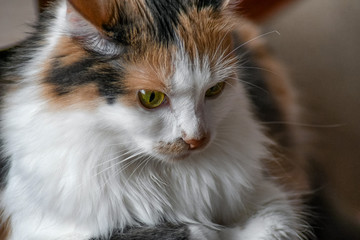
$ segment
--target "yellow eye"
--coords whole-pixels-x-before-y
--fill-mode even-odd
[[[206,97],[214,97],[220,94],[224,88],[225,86],[225,82],[220,82],[218,83],[212,87],[207,90],[205,94]]]
[[[165,100],[165,94],[161,92],[153,90],[140,90],[138,93],[138,97],[140,101],[141,104],[146,108],[152,109],[155,108],[159,107]]]

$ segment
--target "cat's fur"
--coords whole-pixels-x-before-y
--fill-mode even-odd
[[[294,140],[291,130],[284,127],[265,128],[261,123],[291,119],[291,97],[282,77],[270,72],[278,68],[269,59],[261,43],[256,42],[247,22],[234,16],[229,1],[211,0],[186,0],[90,1],[60,1],[44,14],[34,35],[14,52],[3,71],[1,79],[3,93],[1,106],[2,178],[1,203],[3,224],[1,232],[10,240],[31,239],[85,239],[107,236],[115,229],[126,238],[126,229],[139,229],[168,223],[185,236],[173,239],[245,239],[249,240],[302,239],[307,228],[301,217],[302,207],[271,176],[266,161],[279,161],[278,146],[282,145],[291,149]],[[158,109],[148,110],[140,107],[136,92],[141,89],[159,90],[167,94],[169,101]],[[205,90],[222,81],[227,81],[222,93],[214,99],[204,99]],[[190,151],[186,139],[205,140],[203,149]],[[296,153],[287,155],[295,158]]]

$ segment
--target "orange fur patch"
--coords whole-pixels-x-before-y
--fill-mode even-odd
[[[59,95],[56,91],[57,86],[49,83],[43,83],[42,85],[43,95],[49,102],[53,106],[57,108],[62,107],[77,106],[81,106],[87,108],[94,108],[99,100],[100,93],[99,95],[98,87],[94,83],[90,83],[85,85],[70,87],[68,94]],[[52,64],[55,58],[56,60],[57,67],[66,68],[64,67],[70,66],[87,58],[89,55],[81,46],[77,44],[69,37],[62,37],[59,41],[51,57],[49,58],[50,60],[44,63],[42,73],[39,74],[42,79],[46,79],[53,68]],[[99,68],[99,69],[103,66],[99,64],[92,67],[94,69]]]
[[[88,54],[80,45],[75,43],[74,40],[69,37],[62,37],[58,42],[53,53],[52,54],[51,58],[53,58],[57,59],[59,64],[63,67],[69,66],[84,59],[88,56]]]
[[[52,64],[52,60],[56,59],[58,64],[62,67],[69,66],[81,60],[87,56],[86,51],[79,46],[75,44],[71,38],[67,37],[62,37],[59,41],[54,51],[48,61],[46,61],[43,65],[41,73],[39,75],[41,79],[46,79],[53,68]],[[73,105],[76,101],[81,100],[81,102],[92,100],[98,95],[95,90],[90,90],[89,86],[81,87],[69,95],[59,96],[55,94],[55,90],[56,86],[47,83],[43,85],[43,95],[53,104],[60,106],[64,106]]]
[[[98,88],[95,84],[92,83],[85,85],[74,88],[70,93],[62,95],[58,95],[55,90],[56,86],[49,84],[42,84],[43,90],[43,94],[49,102],[50,106],[55,107],[55,109],[73,106],[91,109],[96,107],[100,100]]]
[[[208,57],[212,66],[216,65],[216,61],[222,58],[223,62],[233,57],[230,53],[232,49],[232,39],[231,32],[232,24],[229,23],[229,17],[220,12],[215,11],[211,8],[204,8],[206,9],[199,10],[195,9],[191,10],[185,14],[179,16],[180,23],[177,30],[177,33],[183,41],[187,52],[192,60],[197,59],[195,58],[202,59]]]
[[[160,91],[166,94],[166,93],[170,92],[170,87],[169,80],[174,71],[173,67],[172,58],[172,54],[176,50],[172,47],[167,48],[163,46],[154,46],[149,46],[147,51],[141,54],[140,56],[136,55],[128,56],[129,61],[126,69],[127,71],[125,79],[123,83],[126,88],[127,94],[121,96],[121,101],[131,105],[137,104],[137,91],[143,89]]]

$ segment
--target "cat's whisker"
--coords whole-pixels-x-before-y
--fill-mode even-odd
[[[127,149],[124,151],[113,152],[112,155],[116,155],[117,156],[113,158],[102,162],[95,166],[96,167],[98,167],[112,161],[128,154],[131,154],[137,152],[137,149],[132,149],[134,150],[128,149]],[[121,155],[117,155],[120,153],[121,153]]]
[[[120,155],[117,155],[116,157],[109,159],[94,166],[92,169],[97,169],[105,165],[107,165],[112,162],[117,160],[118,159],[119,159],[124,156],[129,154],[131,152],[126,152]],[[119,163],[120,164],[124,161],[126,161],[126,159],[124,160],[119,161],[115,164]]]
[[[146,164],[146,160],[144,161],[140,161],[140,163],[138,165],[133,171],[127,178],[126,182],[124,184],[122,191],[124,191],[129,183],[129,182],[131,178],[138,169],[144,164]],[[121,171],[116,174],[116,175],[120,173]]]
[[[275,30],[271,31],[270,31],[259,35],[241,44],[235,48],[228,54],[224,57],[226,58],[242,47],[252,42],[269,35],[275,34],[280,35],[279,31]]]
[[[92,177],[96,177],[108,170],[111,169],[116,169],[117,166],[126,161],[129,161],[114,172],[116,173],[111,174],[110,176],[106,176],[106,180],[99,186],[98,186],[96,190],[99,191],[105,187],[108,183],[112,177],[114,177],[124,171],[133,164],[137,162],[139,160],[137,157],[138,155],[145,154],[142,152],[137,153],[139,154],[135,154],[117,163],[112,165],[99,173]],[[132,159],[129,158],[132,157]],[[81,187],[80,185],[79,187]]]
[[[269,91],[255,84],[239,79],[240,78],[228,77],[231,79],[235,79],[233,80],[239,81],[243,83],[258,89],[267,94],[270,94]]]
[[[138,153],[133,155],[114,164],[113,164],[105,169],[101,170],[103,171],[98,172],[94,175],[91,177],[96,177],[102,174],[110,169],[116,168],[116,166],[120,165],[125,162],[130,160],[128,159],[136,157],[139,155],[144,154],[141,152]],[[124,170],[125,169],[129,166],[138,159],[136,158],[131,161],[127,163],[122,167],[120,171]],[[83,183],[82,183],[75,187],[75,190],[77,190],[83,186],[85,184]],[[116,158],[111,159],[113,160],[115,160],[120,157],[122,157],[120,156]],[[97,168],[96,167],[96,166],[92,168],[93,169]],[[68,194],[72,194],[74,192],[72,192]],[[73,177],[72,175],[71,177]]]
[[[119,146],[131,144],[134,142],[130,141],[117,141],[115,142],[111,143],[113,144],[106,145],[106,147]]]
[[[106,177],[106,180],[99,186],[98,186],[97,190],[100,191],[109,183],[110,179],[116,176],[120,173],[126,170],[126,169],[137,161],[139,160],[136,158],[131,160],[116,171],[111,175]],[[115,164],[115,165],[110,168],[114,168],[117,167],[115,166],[120,164]]]
[[[237,87],[227,81],[225,81],[225,84],[229,86],[230,86],[230,87],[235,89]]]
[[[219,44],[218,43],[218,47],[217,47],[215,52],[212,57],[212,59],[213,61],[215,57],[219,57],[217,55],[223,42],[230,32],[232,30],[228,29],[227,29]],[[224,53],[225,52],[228,50],[228,47],[227,47],[220,57],[221,59],[221,57]]]
[[[147,164],[148,166],[149,163],[152,159],[151,155],[150,157],[149,155],[147,159],[145,159],[145,163],[139,172],[139,175],[141,175],[141,174],[144,170]]]
[[[168,184],[157,177],[156,178],[155,174],[151,174],[150,178],[160,187],[163,188],[163,186],[168,186]]]
[[[105,172],[109,169],[114,168],[114,167],[123,163],[129,160],[130,159],[131,159],[140,155],[144,153],[140,152],[139,153],[132,155],[126,158],[121,160],[122,161],[117,162],[114,164],[102,170],[92,177],[95,177]],[[119,157],[113,158],[111,161],[115,160],[121,157],[120,155]]]
[[[241,70],[245,69],[243,70],[252,69],[261,70],[272,74],[278,77],[281,77],[280,74],[277,73],[273,71],[269,70],[265,68],[257,67],[243,67],[239,66],[239,67],[236,68],[240,70]]]
[[[295,122],[277,121],[272,121],[268,122],[260,122],[261,124],[268,125],[290,125],[302,127],[317,128],[337,128],[346,126],[346,124],[313,124],[305,123]]]

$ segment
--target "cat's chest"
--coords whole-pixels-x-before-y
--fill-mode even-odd
[[[140,177],[136,176],[125,183],[125,188],[122,192],[122,199],[119,204],[125,204],[126,211],[134,218],[148,224],[152,224],[163,221],[200,222],[207,225],[222,224],[230,224],[234,221],[239,221],[245,210],[243,206],[247,204],[248,200],[249,190],[244,186],[249,183],[245,181],[245,176],[242,176],[241,171],[235,166],[224,164],[223,169],[218,168],[218,172],[213,172],[208,169],[191,169],[186,172],[183,168],[174,170],[167,174],[159,175],[153,172]],[[210,166],[212,160],[208,160]],[[116,192],[115,189],[109,192]]]

